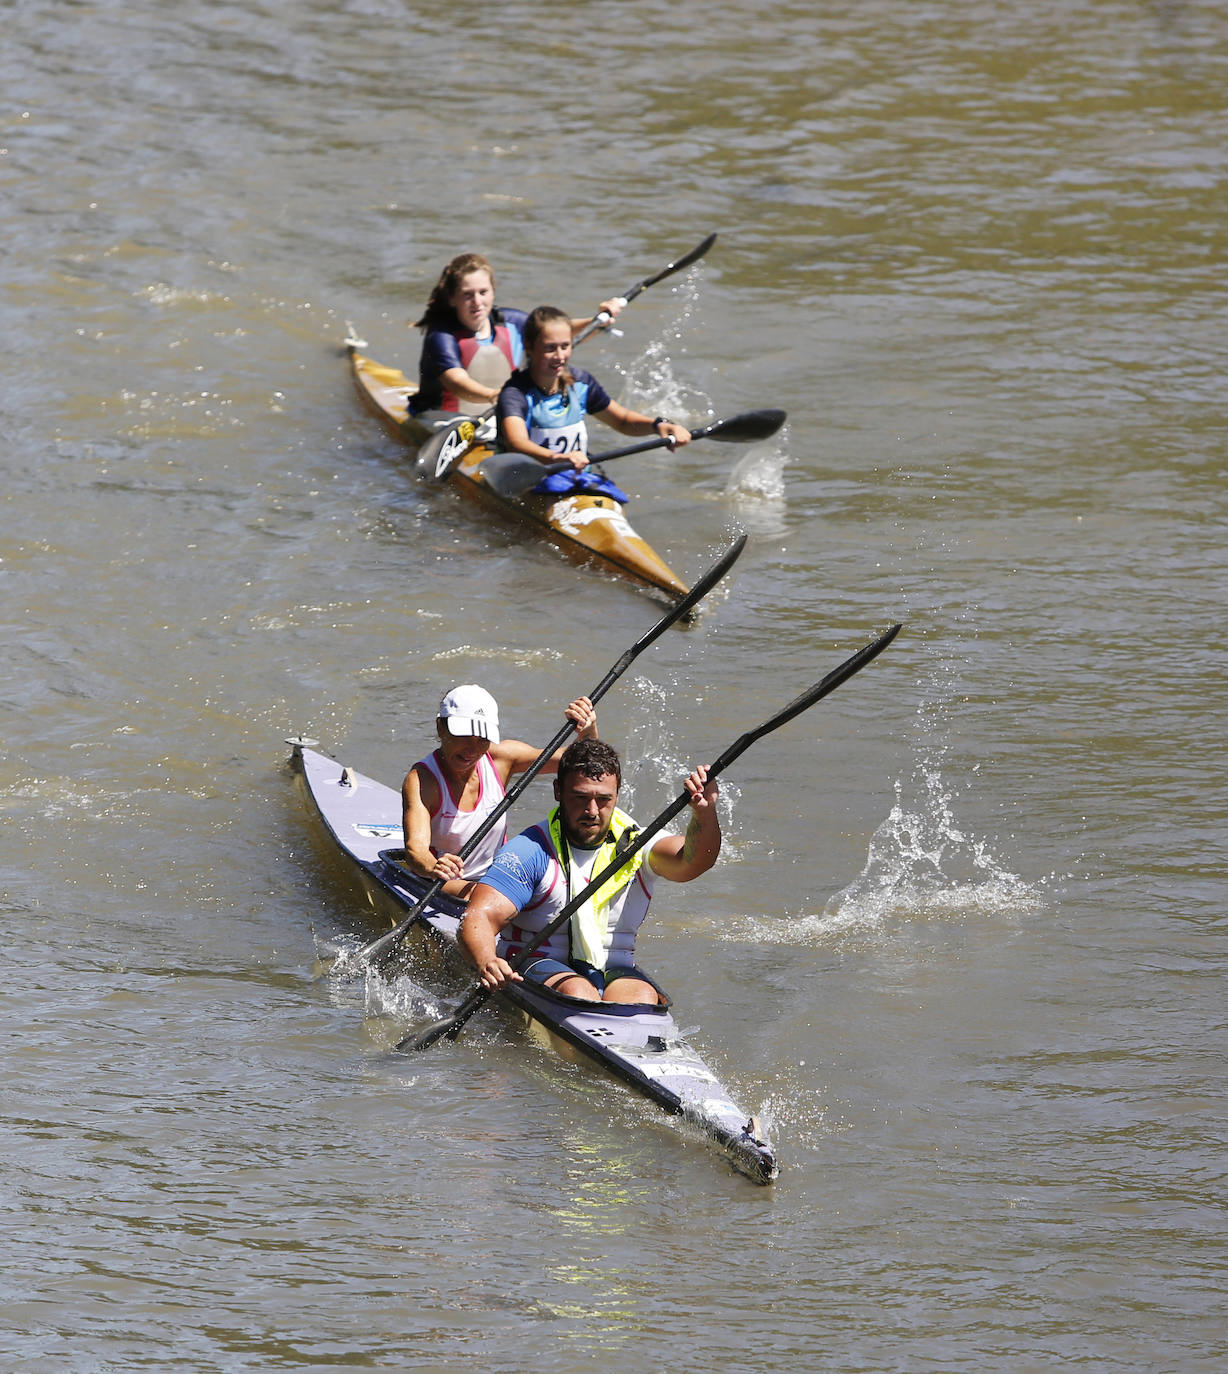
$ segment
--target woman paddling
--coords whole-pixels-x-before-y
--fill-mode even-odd
[[[500,450],[520,453],[546,464],[569,459],[574,471],[549,475],[533,490],[560,493],[579,488],[602,491],[623,503],[629,498],[603,475],[584,471],[588,467],[586,415],[592,414],[623,435],[642,436],[656,434],[671,441],[671,447],[690,442],[690,430],[660,416],[654,419],[615,402],[590,372],[570,366],[572,347],[572,323],[561,309],[540,305],[524,320],[525,366],[510,377],[500,392],[497,406]]]
[[[525,311],[495,307],[495,270],[484,256],[466,252],[448,262],[432,292],[425,311],[415,326],[425,333],[419,368],[419,391],[410,399],[410,413],[418,418],[437,411],[451,418],[459,414],[480,414],[496,401],[500,388],[520,362]],[[601,303],[600,309],[613,319],[625,303],[619,297]],[[595,317],[568,320],[572,334],[588,326]]]
[[[445,879],[442,892],[465,900],[506,838],[506,823],[501,818],[463,862],[458,852],[504,798],[509,778],[528,769],[542,752],[521,741],[500,738],[497,702],[481,687],[468,683],[454,688],[441,699],[436,727],[440,746],[410,769],[402,788],[404,841],[408,868],[428,880]],[[596,712],[590,700],[583,696],[568,704],[565,716],[575,724],[578,738],[596,738]],[[542,766],[541,773],[555,773],[562,748]]]

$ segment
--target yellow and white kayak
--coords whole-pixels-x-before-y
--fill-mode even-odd
[[[608,496],[587,492],[562,495],[530,493],[518,498],[503,497],[483,480],[482,464],[493,452],[489,445],[479,444],[458,461],[446,479],[465,495],[531,527],[560,548],[572,561],[613,570],[676,600],[687,594],[688,588],[631,525],[621,504]],[[348,350],[353,376],[362,402],[382,422],[389,433],[417,451],[432,434],[430,429],[408,415],[408,399],[418,388],[398,369],[379,363],[349,343]]]

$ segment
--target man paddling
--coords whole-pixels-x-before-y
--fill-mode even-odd
[[[502,817],[464,861],[458,855],[470,837],[503,802],[510,777],[527,772],[542,752],[521,740],[501,739],[497,704],[488,691],[472,683],[454,687],[441,699],[436,725],[439,745],[432,753],[412,766],[402,786],[403,826],[407,865],[422,878],[443,881],[442,892],[464,900],[506,837],[506,824]],[[596,737],[596,711],[587,696],[569,703],[565,713],[582,739]],[[552,773],[562,753],[561,749],[538,770]]]
[[[661,834],[639,851],[537,951],[520,974],[507,962],[598,874],[604,871],[635,839],[635,821],[617,806],[622,771],[617,752],[602,740],[584,739],[571,744],[560,758],[554,786],[558,804],[546,819],[505,844],[474,889],[458,935],[461,946],[474,964],[483,986],[491,991],[523,977],[583,1000],[655,1004],[669,999],[634,962],[635,937],[646,916],[657,877],[686,883],[710,870],[720,853],[721,835],[716,805],[718,788],[701,765],[685,781],[692,812],[685,836]]]

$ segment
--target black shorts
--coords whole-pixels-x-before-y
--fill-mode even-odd
[[[543,984],[560,974],[584,977],[602,994],[611,983],[626,977],[638,978],[653,988],[658,994],[662,1005],[670,1006],[670,998],[651,976],[637,966],[615,966],[602,970],[578,960],[573,964],[544,956],[531,960],[520,972],[528,980]]]

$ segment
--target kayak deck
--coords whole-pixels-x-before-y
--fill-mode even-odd
[[[774,1150],[755,1117],[749,1117],[734,1102],[713,1071],[680,1033],[669,1008],[657,1005],[596,1004],[564,996],[538,985],[523,981],[500,993],[500,999],[523,1015],[533,1034],[573,1060],[576,1051],[667,1111],[696,1125],[739,1171],[760,1183],[770,1183],[779,1173]],[[401,800],[398,792],[296,741],[292,741],[292,763],[300,770],[308,795],[331,837],[358,867],[368,881],[407,910],[415,905],[426,886],[395,860],[401,843]],[[460,967],[457,933],[462,906],[446,898],[429,905],[418,922],[435,943],[449,950]]]
[[[587,491],[560,496],[532,492],[519,498],[504,497],[485,482],[480,468],[493,449],[480,443],[453,468],[448,480],[462,495],[521,523],[529,524],[578,564],[591,564],[615,571],[676,600],[686,595],[688,588],[630,524],[620,503],[609,497]],[[400,370],[377,362],[350,344],[348,350],[353,378],[361,400],[391,435],[417,451],[433,432],[408,414],[408,400],[418,389]]]

